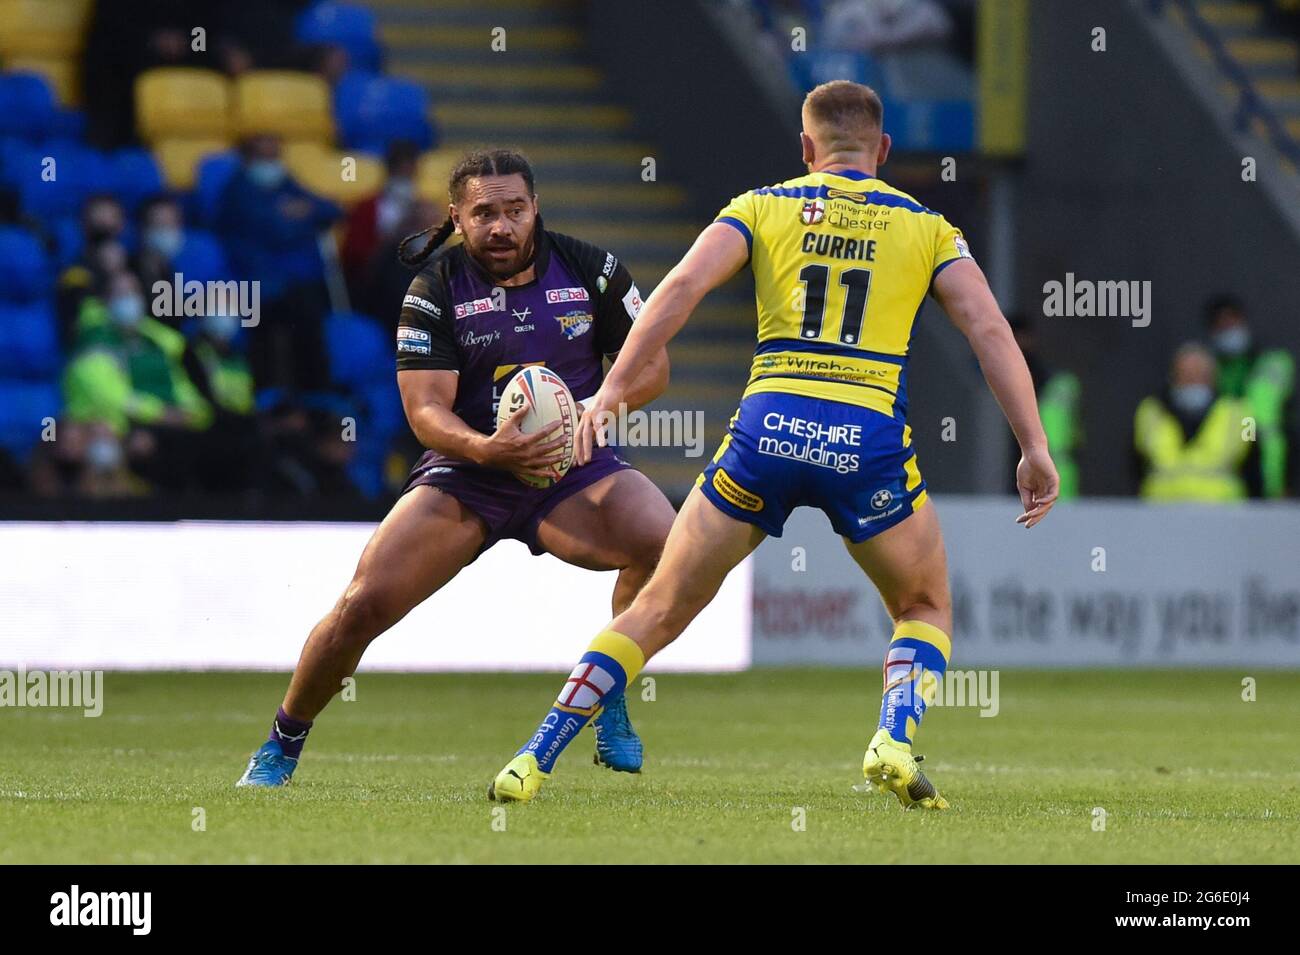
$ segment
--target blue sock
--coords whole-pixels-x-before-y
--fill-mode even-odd
[[[566,681],[557,699],[533,736],[529,738],[516,754],[533,753],[541,770],[548,773],[563,750],[604,706],[618,698],[644,665],[644,656],[637,644],[625,635],[607,630],[596,637]]]
[[[943,678],[951,651],[951,638],[939,629],[920,621],[906,620],[899,623],[889,645],[884,666],[884,689],[878,727],[886,730],[894,740],[910,745],[927,708]]]

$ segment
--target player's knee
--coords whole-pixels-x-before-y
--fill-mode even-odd
[[[365,646],[396,621],[397,615],[393,600],[379,589],[363,581],[354,581],[340,600],[336,609],[335,638],[348,644]]]
[[[908,595],[906,600],[901,602],[894,616],[896,623],[906,620],[920,620],[931,623],[945,630],[951,630],[951,601],[947,587],[921,588]]]

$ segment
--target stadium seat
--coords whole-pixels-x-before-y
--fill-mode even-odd
[[[247,72],[234,82],[235,117],[238,134],[242,136],[263,132],[275,133],[287,140],[314,140],[322,142],[333,142],[334,126],[330,105],[331,96],[328,84],[320,77],[310,73],[273,70]]]
[[[55,257],[54,264],[56,271],[61,271],[76,261],[82,253],[84,238],[80,221],[77,216],[65,215],[47,224],[55,243]]]
[[[421,157],[417,168],[416,185],[419,196],[444,208],[448,201],[448,185],[452,169],[459,160],[461,152],[451,149],[442,149],[424,153]]]
[[[385,334],[374,320],[352,313],[335,313],[326,318],[325,335],[331,382],[350,390],[359,390],[380,381],[387,381],[393,373],[393,352]]]
[[[186,281],[195,280],[203,282],[228,280],[233,277],[223,247],[216,237],[203,230],[187,230],[184,244],[173,260],[173,268],[184,275]]]
[[[17,73],[27,73],[42,76],[50,86],[63,106],[79,106],[79,65],[76,60],[34,56],[21,56],[5,59],[6,71]]]
[[[213,70],[178,67],[151,69],[138,76],[135,86],[135,96],[138,132],[145,140],[151,142],[170,137],[213,138],[227,138],[231,129],[231,85],[225,76]]]
[[[373,194],[381,188],[385,177],[383,163],[373,158],[358,153],[344,153],[317,142],[299,141],[285,144],[283,154],[286,165],[294,179],[305,188],[318,195],[340,204],[347,205]],[[354,179],[343,179],[345,159],[352,159]]]
[[[61,364],[57,327],[52,307],[47,302],[34,301],[23,304],[0,304],[0,377],[15,379],[40,379],[55,376]]]
[[[401,139],[411,141],[420,149],[428,149],[435,145],[435,132],[429,120],[429,102],[425,90],[418,84],[408,80],[351,71],[340,80],[335,91],[334,106],[342,143],[347,147],[382,154],[392,140]]]
[[[93,0],[0,0],[0,55],[6,58],[24,56],[63,58],[74,58],[81,50]]]
[[[381,48],[376,36],[376,25],[373,13],[363,7],[338,2],[322,2],[314,5],[302,13],[297,20],[295,30],[296,39],[303,45],[332,44],[345,48],[354,67],[370,71],[380,70]]]
[[[24,460],[32,449],[40,441],[45,419],[58,417],[63,406],[61,389],[56,382],[13,380],[0,377],[0,446],[20,460]]]
[[[197,221],[206,225],[214,221],[221,195],[230,179],[237,171],[240,165],[239,157],[233,152],[223,152],[205,156],[196,167],[193,197],[193,214]]]
[[[140,148],[126,148],[115,151],[110,158],[113,168],[114,184],[112,189],[129,212],[134,210],[141,201],[164,190],[164,181],[158,165],[154,157],[148,150]]]
[[[154,155],[162,171],[164,181],[169,188],[181,191],[188,191],[194,187],[198,164],[207,156],[227,150],[230,146],[229,140],[220,138],[169,138],[154,143]]]
[[[48,144],[37,151],[36,166],[22,177],[19,187],[24,212],[44,220],[77,214],[88,196],[101,192],[114,192],[118,184],[117,173],[111,158],[96,150],[74,143],[60,142],[56,144]],[[47,179],[43,171],[50,169],[52,178]]]
[[[32,73],[0,73],[0,137],[17,136],[32,141],[38,141],[51,134],[57,123],[57,106],[55,94],[49,82],[42,76]]]
[[[27,303],[38,300],[48,295],[51,285],[51,278],[48,257],[42,244],[37,238],[25,229],[9,226],[0,226],[0,301],[11,303]]]

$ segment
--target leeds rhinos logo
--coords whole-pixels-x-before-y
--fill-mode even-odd
[[[555,316],[555,320],[559,323],[564,336],[568,340],[572,340],[586,333],[592,327],[593,317],[590,313],[579,310],[575,310],[564,314]]]

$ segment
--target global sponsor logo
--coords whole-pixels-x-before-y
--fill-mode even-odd
[[[546,291],[546,300],[548,304],[559,304],[580,301],[589,301],[590,297],[586,288],[582,287],[571,288],[550,289]]]
[[[830,425],[807,419],[770,412],[764,416],[763,424],[768,433],[760,436],[758,442],[759,453],[784,459],[799,461],[845,474],[857,471],[860,466],[860,454],[847,448],[857,448],[861,446],[862,429],[860,425]]]
[[[456,304],[454,308],[455,319],[459,319],[474,315],[497,310],[497,301],[492,297],[487,297]]]
[[[408,294],[404,297],[403,304],[404,307],[409,307],[432,317],[441,317],[441,312],[440,308],[430,301],[414,294]]]
[[[566,340],[574,340],[589,331],[593,323],[593,316],[588,312],[576,310],[555,317]]]

